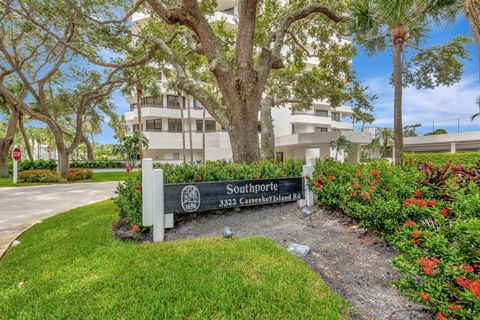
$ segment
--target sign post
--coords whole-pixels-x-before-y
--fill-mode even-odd
[[[21,149],[17,147],[13,147],[15,148],[12,150],[13,165],[13,184],[17,184],[18,180],[18,162],[21,158],[22,154],[21,153]]]

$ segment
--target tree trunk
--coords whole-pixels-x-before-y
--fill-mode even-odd
[[[187,109],[187,113],[189,128],[189,134],[190,152],[190,162],[192,163],[194,162],[193,155],[193,145],[192,130],[191,115],[190,104],[188,104]]]
[[[335,159],[337,162],[338,158],[339,149],[337,146],[336,149]]]
[[[92,146],[92,145],[88,139],[83,135],[82,134],[82,139],[84,142],[86,146],[87,152],[87,160],[92,161],[94,160],[94,152]]]
[[[143,158],[143,144],[142,146],[143,138],[143,134],[142,113],[142,106],[141,108],[142,102],[142,90],[141,88],[137,86],[136,88],[137,108],[137,115],[139,127],[138,133],[139,137],[139,144],[138,148],[139,150],[140,164]]]
[[[178,103],[181,113],[181,125],[182,141],[183,159],[184,164],[186,161],[186,144],[185,139],[184,112],[182,101],[180,94],[181,93],[177,93],[177,99]]]
[[[31,146],[30,141],[27,136],[23,121],[21,117],[20,118],[18,122],[18,125],[20,129],[27,153],[29,160],[33,161],[34,160]]]
[[[232,109],[231,116],[231,126],[228,132],[231,144],[233,161],[237,163],[255,163],[260,159],[258,129],[258,107],[254,108],[246,106],[245,107]]]
[[[479,78],[480,76],[480,0],[462,0],[463,4],[465,16],[469,23],[473,33],[477,47],[477,54],[479,65]]]
[[[206,145],[205,128],[206,116],[206,112],[205,108],[203,108],[202,125],[202,155],[203,161],[205,164],[206,160]]]
[[[361,132],[365,131],[364,130],[365,125],[365,121],[362,122]]]
[[[398,40],[396,44],[394,41],[393,63],[394,65],[394,76],[393,74],[394,82],[394,123],[395,145],[395,164],[400,166],[403,162],[403,135],[402,112],[402,93],[403,89],[402,76],[402,60],[403,42]]]
[[[273,160],[275,157],[275,142],[274,129],[272,115],[272,111],[273,99],[269,98],[266,98],[261,110],[261,155],[262,159]]]
[[[66,147],[64,146],[58,146],[57,144],[58,163],[58,167],[57,171],[62,177],[66,177],[69,169],[69,161],[70,155]]]
[[[4,137],[0,139],[0,177],[9,177],[8,165],[8,161],[10,154],[10,149],[13,143],[13,142],[18,121],[19,121],[19,113],[15,107],[11,112],[10,117],[8,121],[7,129]]]

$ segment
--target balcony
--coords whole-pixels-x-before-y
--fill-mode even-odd
[[[161,106],[150,106],[148,105],[142,108],[142,119],[149,120],[147,119],[166,118],[181,118],[181,110],[176,107],[168,108]],[[125,113],[125,118],[127,122],[132,124],[137,122],[137,108],[134,108],[133,111],[129,111]],[[190,119],[203,119],[203,108],[190,108]],[[184,118],[187,119],[188,115],[188,111],[185,107],[184,112]],[[206,112],[206,119],[214,119]]]
[[[177,132],[166,132],[144,131],[144,135],[149,141],[149,149],[162,149],[169,150],[182,149],[183,142],[182,141],[182,134]],[[229,146],[228,132],[219,131],[214,132],[209,132],[205,133],[206,146],[212,148],[221,148]],[[193,149],[202,149],[202,133],[192,132],[192,141]],[[188,130],[185,133],[185,145],[187,149],[190,149],[190,140]]]

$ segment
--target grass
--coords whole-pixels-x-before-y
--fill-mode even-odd
[[[46,183],[20,183],[16,184],[16,185],[12,183],[12,177],[6,178],[0,178],[0,187],[21,187],[25,186],[46,185],[54,184],[69,183],[75,183],[96,182],[119,181],[125,180],[127,176],[127,172],[93,172],[93,179],[89,180],[76,181],[72,181],[53,183],[54,182]],[[134,172],[130,174],[138,174]]]
[[[238,239],[208,238],[201,240],[175,241],[151,244],[124,243],[113,239],[111,226],[116,219],[113,203],[109,200],[80,208],[52,217],[33,227],[20,237],[21,244],[11,248],[0,262],[0,316],[5,319],[347,319],[349,314],[347,303],[328,288],[317,275],[301,261],[272,241],[261,237]]]

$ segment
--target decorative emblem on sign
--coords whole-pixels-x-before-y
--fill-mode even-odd
[[[193,186],[194,185],[190,185],[185,187],[184,187],[181,194],[181,204],[184,211],[189,212],[193,212],[199,209],[200,205],[200,192],[197,187]]]

